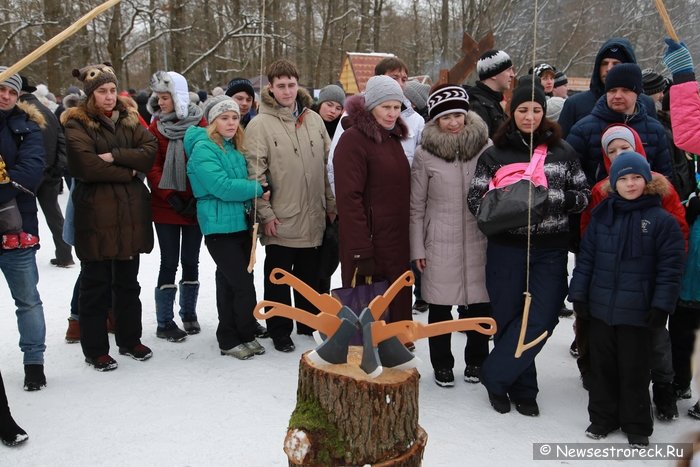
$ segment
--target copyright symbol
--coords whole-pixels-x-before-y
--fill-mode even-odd
[[[547,444],[542,444],[544,445],[540,446],[540,453],[545,456],[550,454],[551,452],[551,446]]]

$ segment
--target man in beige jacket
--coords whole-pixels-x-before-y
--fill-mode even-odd
[[[319,251],[326,223],[326,216],[333,220],[336,214],[335,201],[326,175],[326,159],[330,142],[321,117],[310,109],[312,100],[308,93],[298,85],[298,71],[295,64],[281,58],[268,67],[269,85],[261,91],[261,102],[258,116],[251,121],[246,130],[246,153],[249,175],[269,184],[271,191],[270,201],[257,200],[257,215],[263,229],[261,243],[266,247],[264,299],[291,304],[289,287],[270,283],[270,273],[276,266],[292,273],[309,285],[315,286],[318,281]],[[290,336],[293,326],[292,320],[276,317],[267,320],[268,330],[277,351],[290,352],[295,348]],[[295,292],[295,307],[316,313],[315,308],[303,297]],[[310,335],[313,330],[298,322],[297,333]]]

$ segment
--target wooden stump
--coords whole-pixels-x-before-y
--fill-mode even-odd
[[[297,405],[291,417],[284,447],[290,466],[371,465],[385,467],[420,466],[428,435],[418,424],[418,390],[419,374],[416,369],[404,370],[387,369],[377,378],[369,378],[359,367],[363,348],[351,346],[347,364],[333,365],[317,365],[308,359],[306,353],[300,358]]]

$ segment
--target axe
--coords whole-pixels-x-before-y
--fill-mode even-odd
[[[372,313],[369,308],[365,308],[361,314],[359,321],[363,331],[362,335],[363,339],[363,353],[360,367],[372,378],[379,376],[383,370],[383,366],[399,369],[408,368],[415,366],[416,357],[401,342],[396,336],[392,336],[377,343],[374,342],[373,335],[373,326],[379,323],[385,324],[384,321],[375,321]]]
[[[288,285],[298,292],[311,303],[322,312],[333,315],[337,315],[343,306],[342,303],[330,295],[326,294],[320,294],[310,286],[292,274],[280,268],[274,268],[270,274],[270,281],[275,284]]]
[[[326,340],[309,354],[309,358],[317,363],[326,363],[330,364],[347,363],[347,356],[350,339],[354,336],[358,328],[356,324],[345,317],[341,317],[321,311],[318,316],[301,309],[277,302],[263,300],[254,307],[253,314],[256,318],[264,320],[276,316],[284,317],[298,321],[329,336]],[[266,311],[262,310],[265,306],[272,307]]]

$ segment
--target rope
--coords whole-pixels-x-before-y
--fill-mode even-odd
[[[252,240],[249,261],[247,268],[247,273],[252,273],[256,260],[256,253],[259,224],[257,220],[257,210],[258,198],[255,191],[253,199],[253,217],[254,221],[251,234]],[[266,1],[263,0],[262,4],[259,40],[260,46],[260,55],[259,76],[260,94],[262,100],[263,89],[262,85],[265,49],[265,33],[264,29],[265,25],[266,9]],[[255,165],[257,169],[259,162],[259,157],[260,149],[258,148],[255,155]]]
[[[533,184],[530,182],[528,194],[528,216],[526,270],[526,287],[525,294],[529,296],[530,276],[531,242],[531,225],[532,204],[533,196],[532,192]],[[533,43],[531,67],[533,71],[533,77],[531,87],[531,102],[534,102],[535,86],[535,71],[536,59],[537,37],[538,0],[535,0],[534,5],[535,10],[534,10],[533,39]],[[529,151],[529,159],[532,160],[534,148],[534,131],[530,132]],[[543,120],[545,117],[543,114]]]

